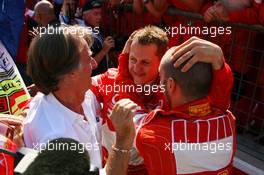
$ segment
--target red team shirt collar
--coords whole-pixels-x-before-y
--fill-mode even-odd
[[[176,107],[171,110],[173,111],[180,112],[186,114],[187,114],[191,117],[195,117],[195,116],[199,117],[206,116],[210,115],[211,111],[212,113],[211,106],[209,99],[207,97],[205,98],[199,99],[183,105],[179,106]]]

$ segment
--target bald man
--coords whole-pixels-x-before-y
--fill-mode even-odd
[[[45,27],[49,25],[57,25],[59,23],[56,18],[53,5],[48,1],[44,0],[42,0],[36,4],[34,8],[35,14],[34,18],[36,22],[37,22],[39,26],[43,26]]]
[[[173,47],[167,51],[163,57],[159,66],[159,72],[161,85],[165,88],[165,96],[170,106],[170,111],[163,109],[157,109],[151,112],[140,121],[139,115],[134,117],[134,119],[139,119],[135,140],[137,149],[144,160],[144,164],[147,170],[150,175],[184,174],[193,175],[218,175],[231,174],[233,161],[236,148],[236,143],[235,118],[229,110],[225,107],[221,107],[210,100],[212,97],[217,98],[217,96],[230,99],[232,83],[225,87],[220,89],[226,93],[217,92],[218,87],[213,85],[213,76],[224,76],[219,71],[223,71],[227,73],[224,77],[233,80],[230,68],[224,61],[223,57],[212,57],[207,53],[221,53],[221,48],[207,41],[196,38],[191,38],[178,47]],[[182,54],[183,49],[186,51],[195,47],[196,56],[187,56],[187,54]],[[204,47],[197,47],[200,43]]]

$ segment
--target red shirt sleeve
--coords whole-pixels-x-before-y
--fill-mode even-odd
[[[106,97],[107,98],[112,97],[112,94],[114,90],[114,84],[117,73],[117,69],[115,68],[109,68],[105,73],[92,77],[92,87],[91,89],[93,93],[94,93],[96,97],[99,102],[104,102]]]
[[[96,97],[98,102],[101,103],[103,102],[104,92],[105,88],[104,85],[105,87],[104,81],[104,77],[107,75],[104,75],[108,72],[92,77],[92,85],[91,90],[94,94]]]
[[[221,110],[225,111],[229,108],[230,104],[230,98],[232,90],[233,82],[233,75],[231,70],[228,64],[226,63],[224,63],[224,65],[222,69],[213,71],[213,79],[212,84],[209,95],[209,98],[213,106],[214,106],[221,109]]]
[[[250,24],[254,25],[255,24],[259,24],[260,20],[259,19],[259,13],[260,7],[264,4],[262,3],[256,3],[254,0],[252,7],[249,7],[241,10],[233,11],[229,12],[229,21],[232,22],[242,23],[246,24]]]
[[[258,15],[259,23],[264,26],[264,3],[261,3],[260,7],[259,8],[259,14]]]
[[[126,54],[120,54],[118,60],[119,60],[118,73],[117,71],[116,83],[126,82],[129,81],[131,83],[132,78],[129,72],[128,67],[129,54],[125,53]]]

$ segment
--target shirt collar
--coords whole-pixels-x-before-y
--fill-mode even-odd
[[[181,112],[187,114],[192,117],[193,116],[195,116],[200,117],[205,116],[211,113],[212,112],[211,107],[211,105],[209,100],[206,96],[205,98],[203,98],[196,100],[190,102],[179,106],[174,107],[173,110],[174,111]]]
[[[73,111],[68,108],[62,104],[60,102],[54,95],[55,94],[51,93],[48,95],[48,99],[49,97],[52,102],[53,100],[53,104],[56,104],[65,110],[59,112],[61,112],[61,113],[65,112],[64,116],[68,116],[67,117],[71,122],[75,122],[76,120],[80,120],[80,119],[84,120],[84,116]]]

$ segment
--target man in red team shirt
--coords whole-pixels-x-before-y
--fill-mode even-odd
[[[192,38],[177,48],[172,48],[166,52],[162,59],[159,67],[161,84],[165,85],[165,95],[170,105],[171,111],[159,109],[155,110],[143,117],[137,117],[137,127],[136,146],[140,154],[144,159],[144,163],[150,175],[199,174],[208,174],[227,175],[231,173],[232,165],[235,149],[235,119],[233,115],[222,106],[210,100],[212,94],[220,96],[224,99],[229,99],[231,91],[231,86],[223,88],[223,92],[218,90],[217,94],[214,91],[221,86],[214,87],[213,76],[221,71],[229,68],[220,57],[216,59],[216,55],[221,55],[221,50],[208,41]],[[192,49],[200,43],[204,43],[203,47]],[[229,72],[227,75],[232,76]],[[215,55],[211,55],[214,51]]]
[[[101,112],[101,115],[103,119],[103,132],[102,136],[103,154],[103,161],[107,160],[109,150],[110,150],[115,138],[115,131],[111,121],[109,118],[115,104],[119,100],[125,98],[129,98],[138,104],[141,108],[147,112],[156,108],[164,105],[165,98],[162,92],[151,92],[147,93],[143,91],[141,92],[136,91],[120,90],[125,85],[137,86],[152,85],[157,87],[159,84],[158,69],[160,61],[167,49],[168,38],[163,30],[157,27],[151,26],[147,26],[134,33],[133,40],[128,40],[124,48],[122,53],[119,57],[119,65],[118,69],[110,69],[105,73],[97,76],[93,78],[93,82],[94,86],[92,90],[99,102],[103,103],[103,108]],[[133,149],[130,154],[131,159],[129,163],[128,174],[138,174],[143,175],[147,173],[143,163],[143,159],[139,156],[137,151]]]
[[[164,95],[161,91],[155,92],[151,92],[151,94],[134,92],[114,91],[113,88],[120,85],[159,85],[158,69],[161,58],[166,51],[167,38],[165,32],[156,27],[149,26],[139,30],[134,34],[133,39],[128,41],[125,46],[123,52],[119,57],[119,65],[118,69],[110,69],[105,73],[94,77],[94,86],[92,89],[99,102],[103,103],[103,108],[101,112],[103,120],[103,150],[104,160],[106,161],[108,154],[108,150],[110,150],[115,138],[115,131],[109,118],[114,105],[119,100],[125,98],[129,98],[138,104],[143,109],[137,113],[142,113],[142,110],[147,112],[156,108],[166,108]],[[231,88],[233,79],[232,80],[231,72],[228,66],[220,70],[214,71],[214,77],[213,81],[214,87],[213,93],[210,94],[210,98],[212,102],[224,110],[226,110],[229,105],[229,99],[222,97],[219,98],[218,93],[227,91]],[[143,165],[143,160],[134,149],[131,153],[130,165],[128,170],[128,174],[144,174],[146,171]],[[213,51],[211,51],[211,58],[219,57],[222,58],[224,54]],[[203,43],[199,43],[194,49],[205,46]]]

